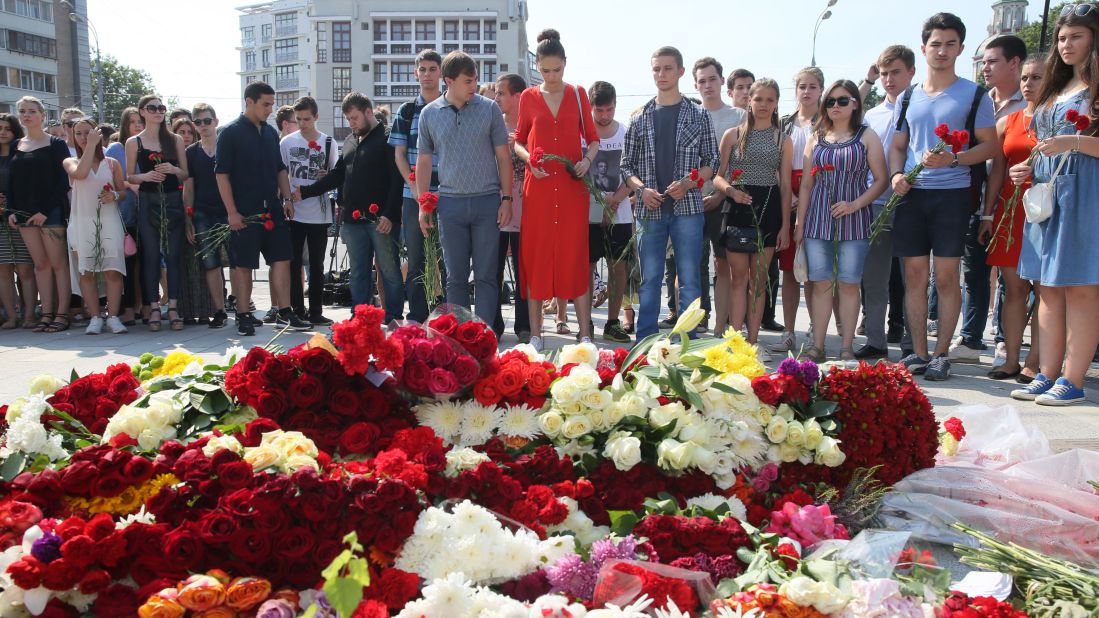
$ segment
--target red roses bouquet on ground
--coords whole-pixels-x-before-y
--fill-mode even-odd
[[[473,384],[481,374],[481,363],[455,340],[431,328],[412,323],[406,323],[395,328],[387,339],[400,349],[404,364],[396,373],[398,385],[411,395],[441,399],[452,398]]]
[[[652,513],[641,520],[632,532],[637,536],[647,538],[661,560],[669,563],[679,558],[694,557],[698,554],[704,554],[712,558],[729,555],[735,555],[738,547],[750,547],[751,541],[748,535],[735,517],[727,517],[719,522],[706,516],[690,517],[679,515],[668,515]]]
[[[463,307],[444,303],[435,309],[429,319],[427,325],[430,329],[455,341],[481,364],[485,364],[495,357],[498,349],[498,342],[495,334],[490,327]]]
[[[594,594],[593,605],[598,608],[610,603],[623,608],[646,595],[651,601],[650,609],[666,609],[673,603],[679,611],[695,616],[700,605],[709,603],[715,593],[713,585],[706,573],[691,571],[657,563],[627,560],[610,560],[601,567]]]
[[[125,364],[116,364],[108,367],[105,373],[95,373],[73,380],[66,386],[59,389],[49,398],[48,403],[54,408],[68,414],[85,426],[90,432],[101,435],[106,428],[109,419],[124,405],[135,401],[138,397],[137,388],[141,385],[133,375],[131,367]],[[42,417],[45,422],[63,420],[47,413]]]

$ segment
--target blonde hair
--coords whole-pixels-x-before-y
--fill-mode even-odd
[[[823,89],[825,85],[825,79],[822,70],[817,67],[805,67],[796,74],[794,78],[794,83],[795,87],[801,82],[804,77],[809,76],[816,79],[821,89]]]
[[[755,129],[755,119],[754,114],[750,109],[739,127],[739,135],[734,147],[737,157],[743,157],[750,133]],[[776,97],[776,104],[781,95],[778,83],[773,79],[764,77],[757,80],[753,83],[749,91],[749,106],[751,105],[751,101],[757,91],[765,88],[769,88],[774,90]],[[779,120],[777,104],[772,114],[771,122],[774,129],[778,130],[780,125]]]
[[[41,113],[45,113],[45,109],[43,104],[40,99],[32,96],[23,96],[17,101],[15,105],[16,109],[24,103],[29,103],[33,104],[38,107],[38,108]]]

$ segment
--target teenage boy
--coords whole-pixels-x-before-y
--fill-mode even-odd
[[[979,362],[981,353],[985,348],[983,337],[988,317],[991,267],[987,263],[987,238],[981,238],[980,229],[983,221],[993,222],[993,214],[983,215],[983,209],[974,209],[970,219],[962,265],[964,296],[962,325],[957,339],[952,343],[949,353],[950,360],[960,362]],[[1017,36],[1007,35],[995,38],[987,44],[984,52],[982,73],[997,121],[1027,106],[1020,89],[1022,63],[1026,60],[1027,51],[1025,42]],[[994,181],[990,176],[987,190],[998,192],[1003,183]],[[995,324],[998,328],[998,311],[994,317]]]
[[[374,113],[373,103],[362,93],[352,92],[342,100],[341,109],[351,131],[341,150],[342,156],[329,173],[315,183],[301,187],[301,198],[312,198],[337,188],[341,190],[341,237],[347,248],[350,264],[350,287],[353,307],[371,302],[375,256],[382,277],[386,322],[403,319],[404,289],[401,278],[398,242],[401,218],[401,199],[402,179],[397,168],[393,147],[388,144],[385,126]]]
[[[189,174],[184,184],[184,203],[187,212],[192,214],[186,220],[188,241],[197,247],[206,282],[215,310],[209,328],[223,328],[227,322],[227,315],[225,311],[225,286],[220,247],[214,247],[207,234],[216,224],[227,224],[227,211],[219,193],[215,169],[218,121],[214,108],[205,102],[194,105],[192,116],[200,139],[185,150]]]
[[[754,74],[750,71],[742,68],[737,68],[729,76],[726,83],[727,93],[735,108],[747,111],[749,100],[749,92],[751,87],[755,80]]]
[[[182,117],[193,121],[193,117],[192,112],[186,109],[181,108],[177,108],[170,113],[168,120],[168,125],[171,126],[177,119]]]
[[[514,331],[520,343],[529,343],[531,338],[530,321],[519,270],[520,240],[520,230],[522,206],[522,185],[526,169],[525,164],[514,155],[514,136],[517,128],[519,99],[521,94],[527,87],[525,80],[517,74],[509,73],[498,76],[495,88],[495,100],[504,115],[504,121],[508,131],[509,147],[512,151],[512,158],[514,177],[512,192],[514,203],[511,220],[500,228],[500,245],[498,251],[497,284],[502,288],[505,267],[510,249],[511,264],[514,277]],[[499,337],[505,327],[502,310],[505,300],[502,290],[493,327]]]
[[[892,221],[888,221],[872,245],[866,257],[862,281],[865,313],[864,323],[866,343],[854,353],[857,359],[887,358],[889,341],[886,331],[886,319],[887,307],[900,318],[899,322],[890,319],[889,332],[893,333],[903,328],[903,292],[900,299],[894,298],[889,291],[893,260]],[[865,113],[865,122],[882,140],[885,153],[889,152],[895,133],[893,129],[898,97],[907,90],[915,74],[915,56],[912,50],[902,45],[894,45],[885,49],[860,85],[860,95],[865,96],[879,78],[886,95],[881,103]],[[871,206],[874,219],[878,217],[892,193],[888,189]]]
[[[679,90],[679,81],[685,72],[681,53],[675,47],[665,46],[653,53],[650,63],[657,93],[633,118],[626,134],[621,166],[626,183],[639,197],[634,216],[641,227],[639,249],[642,278],[637,333],[638,341],[656,332],[665,257],[669,238],[673,247],[679,284],[679,316],[700,296],[700,269],[704,223],[702,193],[690,179],[691,170],[697,170],[702,180],[710,180],[718,163],[718,149],[710,117],[701,107],[684,99]]]
[[[992,102],[975,83],[957,76],[954,63],[964,50],[965,26],[956,15],[939,12],[924,23],[921,50],[928,64],[927,81],[902,94],[890,156],[891,181],[894,192],[906,198],[895,213],[894,228],[906,231],[892,238],[894,255],[903,259],[906,287],[906,321],[911,334],[914,352],[900,361],[914,374],[924,374],[926,380],[946,380],[950,374],[949,345],[960,315],[959,262],[963,254],[971,211],[971,165],[981,165],[993,156],[998,146]],[[926,291],[931,267],[931,255],[934,255],[935,286],[938,293],[938,336],[933,356],[928,351],[926,319],[928,306]],[[939,154],[930,151],[940,141],[934,130],[943,123],[953,131],[966,129],[973,117],[970,147],[954,154],[949,147]],[[925,166],[912,186],[904,177],[918,162]]]
[[[290,265],[291,305],[297,314],[315,326],[327,326],[333,322],[322,314],[323,306],[324,254],[327,247],[328,229],[332,222],[332,207],[326,193],[295,202],[293,219],[288,222],[291,234],[292,254]],[[292,190],[313,184],[333,168],[338,157],[332,138],[316,129],[318,106],[313,97],[305,96],[297,100],[292,106],[299,129],[280,140],[281,157],[288,170],[289,182]],[[309,280],[309,308],[306,314],[302,270],[306,244],[308,248]]]
[[[607,321],[603,331],[603,340],[626,344],[632,340],[618,319],[628,276],[627,265],[630,261],[631,241],[633,237],[633,214],[627,185],[622,182],[621,165],[626,133],[625,127],[614,119],[616,108],[616,90],[609,82],[597,81],[587,91],[591,102],[594,123],[600,139],[600,148],[593,161],[591,173],[595,184],[602,192],[607,205],[613,210],[613,214],[604,212],[601,206],[593,199],[590,206],[589,219],[589,257],[593,271],[600,258],[605,258],[610,272]]]
[[[699,327],[705,326],[711,312],[709,264],[711,248],[714,256],[715,274],[713,311],[715,318],[714,334],[719,336],[723,335],[728,325],[728,302],[731,277],[722,240],[725,195],[713,188],[712,180],[708,180],[702,187],[704,214],[704,241],[701,268],[701,308],[708,313]],[[725,104],[721,95],[725,83],[720,62],[711,57],[705,57],[695,62],[692,71],[696,87],[702,99],[702,106],[707,112],[713,126],[715,138],[719,144],[726,130],[740,125],[746,115],[746,111]]]
[[[469,275],[471,260],[475,284],[475,314],[488,325],[494,321],[499,289],[496,279],[500,227],[508,224],[512,215],[513,167],[507,132],[502,113],[496,103],[477,94],[477,63],[463,51],[453,51],[442,60],[441,73],[447,88],[446,93],[423,108],[419,121],[417,170],[431,169],[434,155],[438,155],[439,191],[437,210],[440,240],[447,273],[446,302],[465,307],[470,305]],[[419,196],[430,191],[431,175],[418,173],[415,179]],[[431,215],[420,211],[420,227],[425,237],[434,224]]]
[[[424,107],[441,96],[440,79],[441,56],[431,48],[420,52],[416,58],[416,77],[421,91],[415,99],[401,105],[393,119],[388,143],[393,147],[397,165],[404,182],[402,197],[403,236],[407,254],[408,265],[405,292],[408,298],[408,319],[423,323],[427,320],[429,303],[433,303],[435,298],[428,299],[421,280],[424,272],[425,258],[424,246],[425,238],[419,226],[418,190],[412,176],[412,167],[416,166],[418,154],[417,144],[419,131],[419,118]],[[438,162],[436,157],[431,157],[431,172],[427,173],[427,168],[419,168],[422,174],[429,177],[428,191],[438,192]]]
[[[277,132],[266,122],[274,106],[274,89],[264,82],[252,82],[244,90],[245,111],[236,119],[228,123],[218,135],[215,169],[219,193],[226,209],[229,227],[234,232],[228,240],[233,293],[237,304],[236,319],[239,336],[255,335],[255,324],[250,310],[252,289],[252,272],[258,268],[261,252],[269,266],[271,299],[276,311],[275,327],[303,331],[312,329],[312,325],[303,321],[291,310],[289,299],[290,276],[289,272],[290,236],[285,220],[292,217],[294,210],[286,168],[280,154]],[[266,215],[272,226],[268,229],[267,223],[246,223],[243,217]]]

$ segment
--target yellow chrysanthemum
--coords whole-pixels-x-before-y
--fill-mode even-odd
[[[179,483],[179,479],[172,474],[164,474],[151,479],[140,485],[128,488],[119,495],[111,498],[97,497],[90,499],[75,497],[65,499],[71,511],[95,514],[103,512],[115,515],[126,515],[136,512],[165,486]]]
[[[734,360],[734,355],[730,349],[725,345],[718,344],[710,347],[703,350],[703,365],[722,373],[728,373]]]
[[[193,355],[185,351],[178,350],[172,352],[166,356],[160,367],[152,370],[153,377],[157,377],[162,375],[169,376],[179,375],[191,362],[196,361],[200,364],[204,362],[202,358]]]
[[[753,352],[751,355],[739,354],[735,355],[727,373],[733,373],[745,376],[750,379],[764,375],[767,372],[765,366],[761,363]]]

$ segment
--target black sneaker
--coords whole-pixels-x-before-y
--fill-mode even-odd
[[[887,332],[887,342],[891,344],[896,344],[900,343],[903,337],[903,333],[904,329],[902,324],[894,323],[890,323]]]
[[[678,319],[677,314],[671,313],[664,320],[659,322],[658,325],[660,329],[670,329],[674,327]]]
[[[950,368],[951,364],[947,354],[942,354],[935,357],[928,363],[924,372],[924,379],[930,381],[944,381],[948,379],[950,375]]]
[[[253,322],[253,316],[249,313],[245,314],[238,314],[236,319],[237,327],[237,332],[239,336],[255,336],[255,325]]]
[[[776,321],[774,318],[764,320],[761,324],[761,330],[772,332],[782,332],[785,330],[784,326]]]
[[[313,329],[313,325],[301,319],[289,309],[284,309],[276,312],[274,320],[274,326],[278,329],[288,328],[295,331],[308,331]]]
[[[278,316],[279,312],[276,308],[272,307],[265,315],[262,321],[263,323],[268,324],[276,323],[276,319]]]
[[[251,322],[254,327],[262,327],[264,324],[264,322],[258,318],[250,311],[248,314],[247,319]]]
[[[209,322],[209,328],[214,329],[219,329],[226,326],[228,316],[224,310],[216,312]]]
[[[901,364],[908,368],[912,375],[919,375],[924,374],[932,360],[930,359],[924,359],[913,353],[901,358],[900,364]]]
[[[312,323],[315,326],[329,326],[333,324],[333,320],[326,317],[321,314],[315,314],[317,315],[312,315],[308,318],[308,322]]]
[[[606,322],[603,332],[603,340],[621,343],[629,343],[631,339],[630,335],[625,331],[619,319]]]
[[[236,314],[236,299],[234,295],[228,295],[225,302],[225,312]]]
[[[888,351],[883,349],[866,344],[853,353],[856,359],[871,359],[888,358]]]

